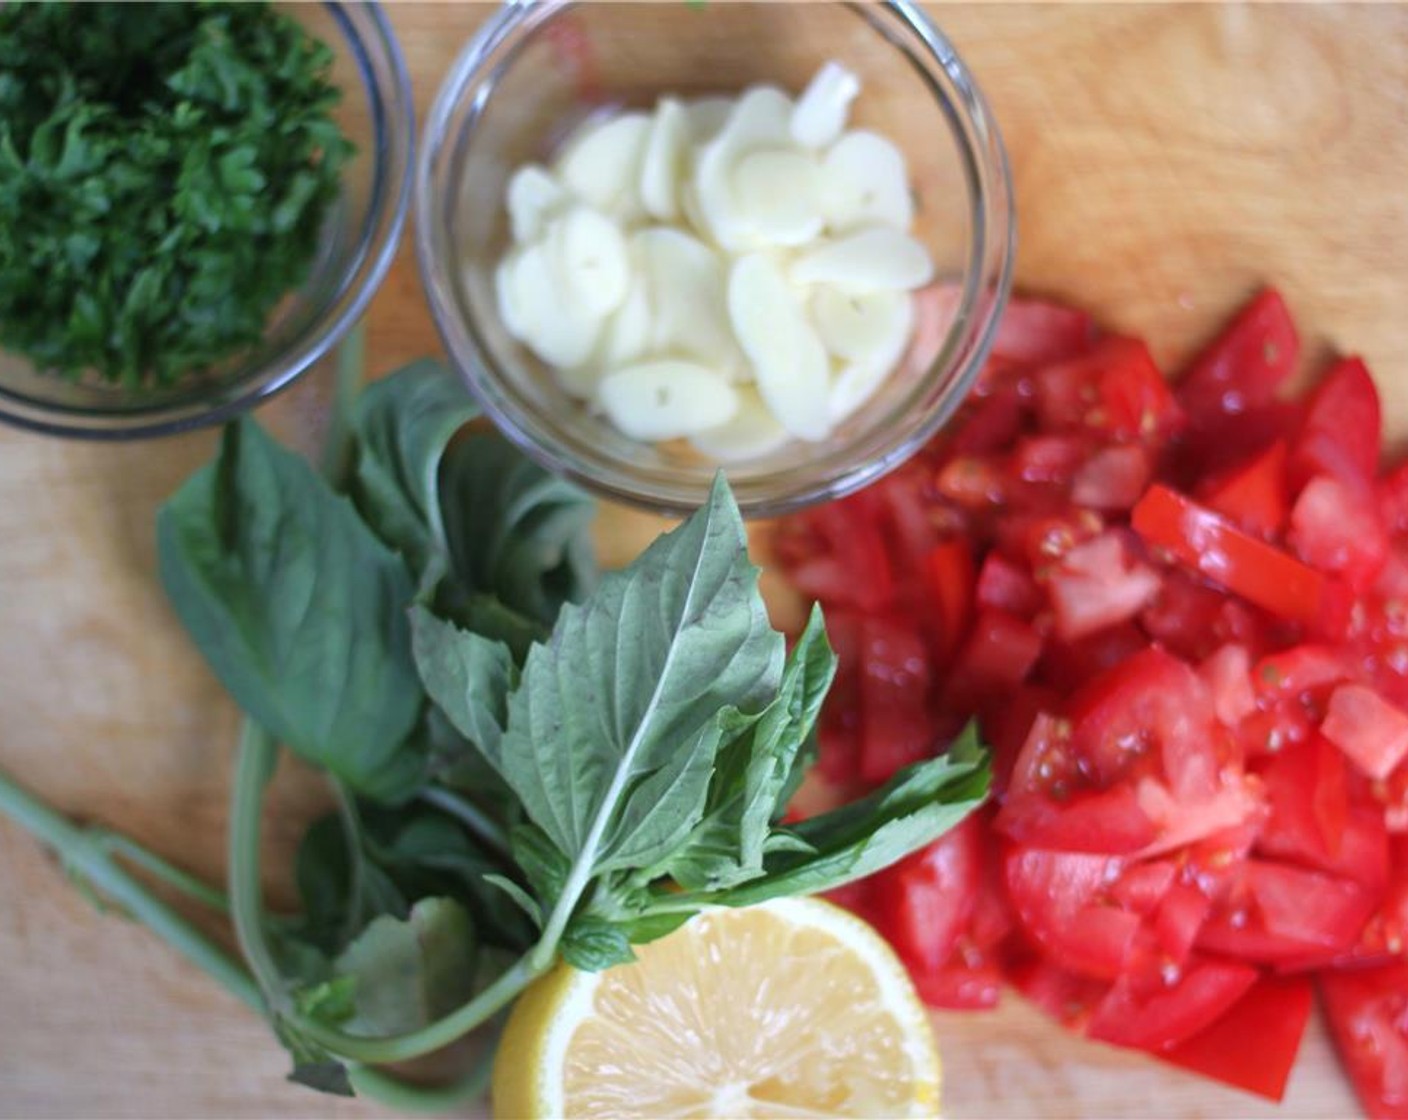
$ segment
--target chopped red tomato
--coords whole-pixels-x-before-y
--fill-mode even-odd
[[[999,323],[993,346],[993,354],[997,357],[1024,364],[1043,364],[1069,358],[1087,349],[1095,337],[1091,317],[1085,312],[1052,302],[1030,298],[1011,298]]]
[[[1256,697],[1253,690],[1249,654],[1245,646],[1235,643],[1230,643],[1220,647],[1198,666],[1198,673],[1211,692],[1214,714],[1225,727],[1236,728],[1244,718],[1256,711]]]
[[[1074,474],[1071,487],[1071,499],[1079,505],[1102,511],[1124,511],[1130,509],[1145,490],[1151,478],[1152,470],[1149,453],[1140,444],[1117,444],[1097,451],[1081,464]]]
[[[1091,1037],[1120,1045],[1153,1051],[1168,1050],[1210,1026],[1248,992],[1259,976],[1255,968],[1238,963],[1197,956],[1189,960],[1170,984],[1151,984],[1128,974],[1120,976],[1104,1000],[1096,1007],[1087,1030]]]
[[[1139,917],[1102,899],[1110,882],[1119,875],[1119,861],[1100,856],[1015,847],[1005,859],[1006,881],[1012,904],[1024,931],[1058,967],[1094,979],[1116,979],[1133,959],[1140,922]]]
[[[1193,363],[1178,384],[1177,396],[1195,428],[1207,428],[1226,416],[1240,416],[1271,401],[1277,389],[1297,367],[1300,349],[1299,337],[1282,297],[1268,288],[1246,305],[1218,338]]]
[[[1324,736],[1341,749],[1356,766],[1370,778],[1383,780],[1408,754],[1408,714],[1384,700],[1371,688],[1357,684],[1343,684],[1331,694],[1322,729]]]
[[[1254,455],[1249,461],[1204,482],[1198,491],[1210,509],[1226,517],[1246,531],[1265,538],[1274,537],[1285,524],[1289,509],[1286,480],[1286,442],[1279,439],[1266,449]]]
[[[862,713],[859,777],[867,783],[882,783],[899,768],[935,754],[938,727],[930,702],[931,673],[927,648],[917,629],[903,621],[876,615],[862,619],[860,642],[860,701]]]
[[[1275,1101],[1281,1100],[1313,1006],[1313,991],[1309,982],[1301,979],[1261,979],[1211,1025],[1159,1054],[1167,1062]]]
[[[956,538],[939,543],[925,553],[923,560],[923,577],[924,603],[932,620],[931,645],[939,662],[947,663],[962,642],[972,614],[975,589],[974,561],[971,547],[966,540]]]
[[[1132,512],[1132,525],[1151,547],[1165,549],[1171,558],[1275,614],[1302,623],[1318,632],[1343,634],[1351,600],[1332,580],[1282,551],[1248,535],[1214,513],[1170,489],[1155,484],[1146,494]]]
[[[948,961],[972,918],[978,892],[983,844],[978,817],[970,816],[943,837],[882,872],[873,879],[877,928],[887,937],[913,973],[934,972]]]
[[[1161,438],[1180,430],[1184,422],[1183,413],[1143,341],[1107,335],[1078,357],[1043,367],[1035,376],[1037,413],[1043,426],[1053,431],[1086,430],[1118,438]]]
[[[1359,358],[1347,358],[1335,365],[1313,390],[1308,400],[1303,423],[1291,448],[1288,470],[1293,487],[1301,487],[1317,474],[1329,474],[1349,484],[1367,488],[1372,484],[1380,454],[1382,419],[1378,394],[1368,370]]]
[[[1025,567],[1009,560],[997,552],[991,552],[985,557],[978,575],[976,597],[981,606],[1001,610],[1018,617],[1029,619],[1040,609],[1043,600],[1040,588]]]
[[[1308,564],[1324,572],[1341,577],[1354,589],[1362,592],[1373,585],[1388,556],[1389,540],[1371,495],[1358,486],[1347,484],[1331,476],[1321,475],[1311,479],[1303,489],[1292,511],[1288,541],[1295,553]]]
[[[1366,1113],[1375,1118],[1408,1118],[1408,965],[1396,964],[1380,968],[1323,974],[1318,984],[1329,1024],[1338,1051]]]
[[[1159,577],[1151,568],[1131,557],[1122,537],[1115,532],[1107,532],[1069,550],[1047,576],[1048,590],[1055,613],[1057,633],[1065,640],[1072,641],[1135,617],[1156,595],[1160,587]]]

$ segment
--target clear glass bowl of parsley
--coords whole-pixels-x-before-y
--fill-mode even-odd
[[[280,390],[319,360],[363,311],[390,264],[406,213],[414,124],[408,74],[385,13],[375,4],[121,3],[8,3],[0,7],[0,419],[55,434],[109,438],[158,435],[220,421]]]

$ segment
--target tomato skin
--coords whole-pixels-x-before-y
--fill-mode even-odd
[[[1375,490],[1380,516],[1388,530],[1397,535],[1408,531],[1408,460],[1385,473],[1378,481]]]
[[[1243,532],[1224,519],[1173,490],[1157,484],[1151,487],[1132,512],[1133,529],[1152,547],[1166,550],[1173,559],[1276,615],[1304,624],[1316,632],[1343,634],[1348,620],[1350,596],[1336,587],[1330,579],[1291,556]]]
[[[1259,852],[1321,870],[1336,869],[1349,818],[1350,804],[1343,755],[1323,737],[1313,734],[1308,740],[1287,746],[1270,760],[1261,773],[1271,814],[1257,841]]]
[[[859,776],[863,782],[880,784],[904,766],[934,755],[939,728],[930,706],[931,668],[927,647],[921,635],[906,621],[877,615],[861,620],[860,699],[862,713]]]
[[[979,612],[945,686],[944,694],[946,703],[955,710],[964,710],[992,695],[1005,693],[1024,680],[1040,656],[1043,642],[1041,635],[1024,620],[996,609],[982,608]]]
[[[1114,335],[1101,338],[1080,356],[1041,368],[1035,375],[1037,417],[1043,429],[1051,431],[1091,431],[1122,439],[1165,437],[1182,429],[1186,418],[1143,341]]]
[[[1240,963],[1192,956],[1181,970],[1179,978],[1169,986],[1143,987],[1133,976],[1121,976],[1095,1011],[1087,1028],[1090,1037],[1120,1045],[1151,1051],[1168,1050],[1210,1026],[1250,990],[1259,975],[1256,969]]]
[[[937,663],[946,664],[957,650],[967,632],[972,615],[976,580],[972,551],[967,541],[956,538],[941,542],[924,554],[923,573],[924,602],[932,619],[931,644]]]
[[[978,892],[982,855],[981,825],[978,817],[971,815],[939,839],[871,878],[876,926],[885,935],[913,973],[925,974],[937,971],[952,956],[961,935],[972,919]]]
[[[1023,791],[1011,793],[996,816],[994,828],[1013,840],[1028,845],[1060,851],[1101,855],[1132,855],[1148,849],[1157,839],[1157,828],[1144,811],[1135,790],[1127,783],[1106,790],[1078,793],[1061,800]]]
[[[1043,600],[1041,589],[1025,568],[994,551],[985,557],[978,575],[975,594],[979,606],[1002,610],[1009,614],[1028,620],[1040,610]]]
[[[1361,488],[1349,485],[1331,476],[1317,475],[1305,485],[1292,511],[1288,543],[1302,560],[1321,571],[1341,577],[1358,593],[1371,587],[1386,561],[1389,551],[1389,540],[1371,495]]]
[[[1278,388],[1295,369],[1299,359],[1300,340],[1283,298],[1273,289],[1264,290],[1246,304],[1224,331],[1197,357],[1179,381],[1176,393],[1194,428],[1207,428],[1223,417],[1240,415],[1270,402]]]
[[[1408,1013],[1408,964],[1394,964],[1383,968],[1324,973],[1319,980],[1319,989],[1335,1045],[1366,1114],[1375,1118],[1408,1118],[1408,1040],[1404,1026]]]
[[[1159,1054],[1165,1061],[1275,1101],[1281,1100],[1313,1007],[1313,989],[1309,982],[1301,979],[1261,979],[1212,1025]]]
[[[1224,516],[1248,532],[1267,539],[1273,538],[1285,524],[1290,510],[1286,480],[1287,445],[1285,440],[1278,440],[1245,463],[1203,483],[1199,490],[1200,496],[1210,509]]]
[[[1303,423],[1290,450],[1288,472],[1293,488],[1301,488],[1316,474],[1329,474],[1350,485],[1363,488],[1370,487],[1378,464],[1382,434],[1381,404],[1373,380],[1361,359],[1352,357],[1341,360],[1324,376],[1312,391],[1306,405]]]
[[[1089,347],[1095,335],[1095,330],[1091,317],[1083,311],[1053,302],[1031,297],[1021,298],[1010,298],[999,323],[993,345],[993,355],[1018,363],[1036,365],[1060,361],[1077,355]]]
[[[894,596],[895,578],[879,527],[878,500],[866,490],[837,502],[821,504],[787,521],[772,546],[791,583],[803,595],[823,601],[829,606],[844,606],[867,612],[885,608]]]
[[[1352,763],[1370,778],[1382,780],[1408,755],[1408,715],[1386,701],[1373,689],[1357,684],[1343,684],[1330,695],[1329,705],[1322,727],[1322,733],[1345,753]]]

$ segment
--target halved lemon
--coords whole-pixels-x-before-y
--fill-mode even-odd
[[[661,940],[637,948],[637,961],[596,974],[561,966],[524,992],[509,1018],[496,1061],[493,1086],[494,1114],[502,1120],[614,1117],[912,1117],[938,1114],[940,1065],[929,1019],[893,951],[867,924],[838,907],[815,899],[787,899],[745,909],[709,909]]]

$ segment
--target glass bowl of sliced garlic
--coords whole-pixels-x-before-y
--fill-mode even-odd
[[[510,3],[490,17],[453,66],[430,113],[416,179],[417,248],[428,300],[450,357],[497,426],[534,458],[604,495],[670,514],[696,507],[717,470],[725,469],[745,515],[762,518],[850,492],[883,475],[920,447],[960,405],[984,360],[1011,282],[1014,231],[1010,177],[999,133],[969,72],[940,31],[912,3],[587,3]]]

